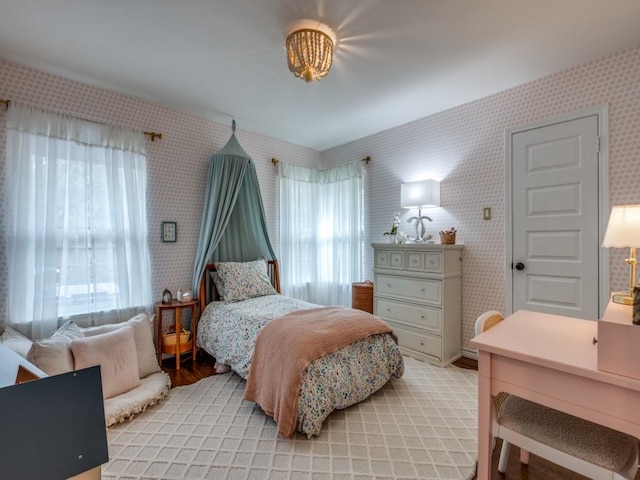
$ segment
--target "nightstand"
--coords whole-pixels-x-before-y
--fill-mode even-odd
[[[156,303],[156,307],[158,326],[158,363],[162,365],[162,353],[174,354],[176,358],[176,370],[180,370],[181,354],[187,352],[191,351],[192,360],[195,364],[196,358],[196,339],[198,316],[198,310],[199,300],[195,298],[187,302],[181,302],[174,299],[170,304]],[[179,339],[179,333],[181,330],[181,311],[185,308],[191,308],[192,314],[192,322],[189,341],[185,343],[181,343],[176,341],[175,345],[164,345],[162,337],[163,336],[162,325],[163,327],[162,316],[164,310],[173,310],[175,319],[175,328]]]

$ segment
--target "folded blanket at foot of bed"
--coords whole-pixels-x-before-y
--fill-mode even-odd
[[[275,319],[261,330],[256,342],[243,399],[257,403],[267,415],[272,416],[278,425],[278,434],[289,439],[295,432],[297,420],[297,404],[302,375],[310,362],[358,340],[377,334],[390,334],[396,339],[388,325],[378,318],[366,312],[343,307],[320,307],[291,313]]]

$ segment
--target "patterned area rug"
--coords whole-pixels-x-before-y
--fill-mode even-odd
[[[325,423],[320,436],[309,439],[299,433],[291,440],[278,438],[274,422],[252,403],[242,400],[245,382],[235,374],[215,375],[188,386],[172,389],[166,399],[130,422],[111,427],[108,431],[110,461],[103,466],[102,479],[227,479],[236,480],[289,479],[293,480],[472,479],[477,455],[477,372],[454,367],[440,368],[405,356],[405,373],[402,379],[394,379],[364,402],[332,413]]]

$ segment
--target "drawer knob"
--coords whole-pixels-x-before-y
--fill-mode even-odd
[[[391,289],[391,284],[387,284],[389,289],[390,287]]]
[[[420,345],[423,346],[424,346],[424,342],[421,342]]]
[[[421,291],[421,292],[425,293],[423,292],[426,292],[426,289],[424,288],[422,288]]]
[[[424,315],[421,315],[421,319],[424,319]]]
[[[389,312],[391,311],[390,308],[387,308],[386,311]]]

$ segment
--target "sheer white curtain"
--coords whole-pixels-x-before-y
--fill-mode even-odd
[[[320,170],[283,163],[278,163],[280,215],[280,258],[281,286],[283,294],[323,305],[338,305],[351,306],[351,284],[355,281],[361,281],[362,267],[362,234],[363,172],[361,162],[357,161],[334,168]]]
[[[122,320],[151,307],[150,262],[147,243],[146,196],[146,160],[143,133],[81,120],[11,104],[7,114],[6,198],[7,205],[8,309],[8,322],[33,339],[47,336],[69,317],[84,326]]]

